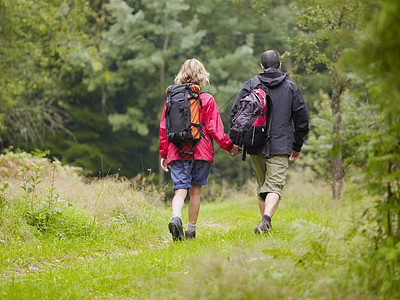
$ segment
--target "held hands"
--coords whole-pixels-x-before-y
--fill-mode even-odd
[[[243,150],[243,148],[242,148],[237,145],[233,145],[233,147],[230,151],[230,156],[233,157],[234,157],[240,154]]]

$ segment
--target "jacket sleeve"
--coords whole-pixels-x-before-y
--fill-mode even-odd
[[[230,112],[230,126],[232,126],[232,121],[235,114],[238,108],[238,107],[240,100],[249,94],[250,94],[251,88],[251,79],[244,84],[244,85],[237,96],[233,105]]]
[[[229,151],[233,148],[233,143],[227,136],[224,131],[224,127],[218,111],[215,99],[211,96],[209,103],[206,107],[204,107],[205,111],[204,118],[205,129],[208,134],[213,138],[222,149]]]
[[[310,119],[308,110],[303,96],[300,90],[296,84],[294,90],[294,98],[292,104],[292,118],[294,126],[294,139],[292,147],[294,151],[300,152],[304,141],[308,133],[309,129],[309,119]]]
[[[163,110],[161,117],[160,123],[159,134],[159,150],[161,158],[165,158],[167,157],[168,147],[169,142],[167,138],[166,131],[165,114],[166,106],[166,102],[165,102]]]

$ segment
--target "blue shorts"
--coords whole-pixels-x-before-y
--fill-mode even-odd
[[[192,188],[192,185],[199,186],[206,185],[208,181],[208,176],[210,172],[211,166],[211,162],[199,160],[195,160],[190,175],[189,173],[187,177],[187,172],[192,161],[187,161],[175,160],[177,161],[172,161],[169,165],[171,173],[171,177],[173,182],[173,190],[182,189],[188,189]]]

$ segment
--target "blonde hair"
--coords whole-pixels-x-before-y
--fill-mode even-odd
[[[174,80],[176,84],[193,83],[203,86],[205,83],[209,83],[209,77],[210,75],[206,70],[204,66],[201,62],[196,59],[187,59],[181,67],[179,72],[176,76]]]

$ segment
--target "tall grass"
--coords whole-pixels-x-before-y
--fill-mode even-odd
[[[329,186],[323,182],[303,180],[308,175],[291,172],[279,208],[272,221],[274,231],[269,235],[254,235],[253,229],[260,219],[254,181],[238,192],[226,185],[205,187],[205,200],[201,207],[196,240],[173,243],[167,228],[170,210],[164,203],[164,190],[150,184],[144,176],[129,180],[115,176],[88,181],[61,166],[55,173],[51,163],[41,161],[34,164],[46,166],[38,173],[42,182],[37,184],[35,201],[48,200],[51,185],[62,201],[62,210],[43,226],[32,223],[27,212],[33,208],[23,189],[19,188],[21,178],[16,174],[8,177],[9,186],[1,191],[7,205],[0,213],[0,297],[8,299],[68,299],[95,298],[173,299],[251,299],[268,297],[274,299],[395,299],[400,297],[399,245],[389,244],[377,251],[372,232],[379,227],[370,216],[374,214],[373,201],[355,186],[349,185],[343,201],[337,203],[331,199]],[[35,167],[20,160],[13,163],[27,168],[27,174],[34,172]],[[185,225],[187,218],[187,204],[183,216]]]
[[[2,174],[7,174],[7,187],[1,190],[6,205],[0,209],[0,269],[3,276],[50,270],[55,263],[60,265],[77,262],[80,257],[90,257],[102,254],[132,251],[150,244],[160,244],[160,236],[154,228],[154,224],[164,221],[163,202],[163,192],[143,181],[139,188],[136,182],[138,178],[130,180],[125,178],[113,177],[93,180],[88,184],[73,168],[60,166],[40,158],[36,158],[28,154],[21,153],[2,157],[3,164],[12,167]],[[151,238],[145,232],[155,232]]]

